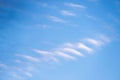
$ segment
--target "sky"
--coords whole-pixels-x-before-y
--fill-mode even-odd
[[[0,80],[120,80],[120,22],[120,0],[0,0]]]

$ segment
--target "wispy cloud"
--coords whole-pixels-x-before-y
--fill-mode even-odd
[[[78,44],[77,42],[77,47],[81,49],[83,49],[89,52],[92,52],[93,50],[93,49],[80,42]]]
[[[35,27],[45,28],[49,28],[49,25],[43,24],[36,24]]]
[[[50,52],[41,50],[38,49],[34,49],[32,50],[42,55],[54,55]]]
[[[86,39],[86,41],[96,46],[100,46],[101,44],[101,42],[91,38],[87,38],[89,39]]]
[[[40,60],[38,58],[27,55],[18,55],[18,54],[16,55],[26,59],[30,61],[36,62],[40,62]]]
[[[33,76],[34,75],[30,72],[22,69],[18,67],[14,67],[14,69],[11,73],[10,71],[10,78],[13,80],[17,80],[15,79],[20,80],[24,80],[29,78]]]
[[[72,60],[76,60],[76,58],[65,53],[60,51],[55,51],[56,55],[61,56],[65,58],[71,59]]]
[[[93,16],[89,15],[84,15],[87,17],[93,20],[97,20],[97,18]]]
[[[111,41],[109,37],[108,39],[108,37],[104,35],[100,35],[100,37],[101,41],[105,43],[109,43]]]
[[[20,80],[24,80],[25,78],[20,75],[16,72],[12,72],[10,73],[11,77],[10,78],[14,80],[16,79]]]
[[[28,77],[32,77],[33,76],[31,72],[28,71],[18,67],[14,67],[16,73],[18,73],[18,75],[24,74],[24,75]]]
[[[90,0],[88,1],[94,2],[98,2],[100,0]]]
[[[96,39],[92,38],[88,38],[84,39],[83,38],[84,42],[80,42],[72,43],[68,42],[63,44],[63,45],[57,47],[59,48],[54,48],[50,50],[46,51],[41,50],[37,49],[33,49],[33,51],[41,55],[43,55],[44,59],[47,60],[54,59],[52,60],[58,62],[59,61],[58,58],[59,60],[58,56],[69,59],[74,60],[76,60],[76,57],[79,56],[84,57],[85,55],[84,54],[85,52],[84,51],[91,53],[93,53],[94,50],[95,52],[96,47],[95,49],[92,45],[98,46],[98,47],[102,45],[100,44],[102,44],[109,41],[109,40],[106,36],[102,35],[100,36],[98,36],[100,37]],[[91,45],[89,45],[90,42]],[[90,46],[92,47],[89,47]]]
[[[74,44],[68,42],[63,45],[66,47],[74,47]]]
[[[7,65],[6,65],[2,63],[0,63],[0,67],[3,68],[7,68]]]
[[[86,41],[89,43],[99,47],[110,42],[111,41],[110,38],[109,38],[103,34],[101,34],[100,33],[99,38],[95,39],[91,38],[87,38]]]
[[[73,3],[64,3],[65,5],[75,8],[85,9],[86,7],[84,5]]]
[[[48,4],[46,3],[41,2],[43,3],[41,3],[39,2],[40,5],[44,7],[48,7]]]
[[[76,14],[72,12],[65,10],[61,10],[61,14],[67,16],[76,16]]]
[[[49,19],[55,22],[66,23],[66,21],[65,20],[55,16],[48,16]]]
[[[80,56],[84,56],[82,53],[74,49],[70,48],[63,48],[63,50],[74,54]]]
[[[41,55],[43,55],[44,58],[42,59],[47,60],[51,59],[52,61],[59,62],[59,61],[55,56],[53,53],[54,52],[45,51],[37,49],[33,49],[33,51],[35,51],[37,53]]]

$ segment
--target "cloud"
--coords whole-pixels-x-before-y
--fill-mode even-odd
[[[64,46],[67,47],[74,47],[74,44],[67,42],[69,43],[65,43]]]
[[[83,5],[72,3],[64,3],[65,5],[75,8],[85,9],[86,7]]]
[[[6,65],[2,63],[0,63],[0,67],[3,68],[7,68],[7,65]]]
[[[38,58],[27,55],[17,55],[20,56],[30,61],[36,62],[40,62],[40,60]]]
[[[32,77],[33,76],[30,72],[24,71],[24,74],[29,77]]]
[[[44,58],[43,59],[48,61],[50,59],[56,62],[59,62],[57,58],[53,57],[56,55],[52,54],[54,52],[50,52],[37,49],[34,49],[32,50],[41,55],[43,55]]]
[[[67,16],[76,16],[76,14],[68,11],[66,10],[61,10],[61,14]]]
[[[88,1],[94,2],[98,2],[100,0],[90,0]]]
[[[16,72],[20,74],[23,74],[28,77],[32,77],[33,76],[31,72],[28,71],[18,67],[15,67]]]
[[[86,41],[96,46],[101,46],[101,42],[91,38],[87,38],[89,39],[86,39]]]
[[[106,36],[102,35],[100,35],[98,39],[97,37],[98,40],[91,38],[87,38],[83,40],[87,43],[85,45],[83,42],[69,43],[70,42],[65,43],[61,46],[57,46],[59,47],[57,48],[50,49],[53,51],[45,51],[37,49],[33,49],[34,52],[39,53],[39,54],[44,56],[44,59],[49,60],[49,59],[53,59],[53,61],[57,61],[55,62],[59,61],[57,57],[58,56],[59,56],[73,60],[76,60],[76,56],[79,56],[84,57],[85,56],[81,49],[86,50],[84,51],[92,53],[96,48],[95,49],[88,46],[87,44],[91,43],[90,44],[100,47],[98,46],[100,46],[104,43],[109,42],[109,40]]]
[[[37,68],[36,70],[35,66],[28,64],[30,65],[24,66],[27,64],[22,64],[22,66],[11,66],[10,70],[8,74],[9,74],[9,78],[12,78],[9,80],[13,79],[11,80],[25,80],[29,78],[33,77],[33,73],[36,72]],[[20,63],[20,65],[21,65],[21,64]]]
[[[55,22],[66,23],[66,21],[58,17],[54,16],[48,16],[49,19]]]
[[[46,3],[41,2],[43,3],[41,3],[39,2],[40,5],[44,7],[48,7],[48,4]]]
[[[56,55],[61,56],[65,58],[71,59],[72,60],[76,60],[76,58],[65,53],[60,51],[55,51]]]
[[[12,79],[15,80],[16,78],[17,80],[24,80],[25,78],[17,73],[17,72],[12,72],[10,73],[11,77],[8,77]],[[12,77],[12,78],[11,77]]]
[[[89,15],[84,15],[87,17],[93,20],[97,20],[96,17]]]
[[[42,55],[54,55],[50,52],[41,50],[38,49],[34,49],[32,50]]]
[[[100,37],[101,41],[105,43],[109,43],[111,41],[108,37],[104,35],[100,35]]]
[[[74,54],[80,56],[84,56],[82,53],[74,49],[70,48],[63,48],[63,50]]]
[[[89,52],[92,52],[93,50],[94,49],[90,48],[84,44],[80,42],[78,44],[77,42],[77,47],[81,49],[83,49]]]
[[[49,25],[43,24],[36,24],[35,27],[47,28],[49,28]]]
[[[99,47],[110,42],[111,41],[110,38],[109,38],[103,34],[99,34],[101,35],[97,35],[100,37],[96,39],[90,38],[84,39],[89,43]]]

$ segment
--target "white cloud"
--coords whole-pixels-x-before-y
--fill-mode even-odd
[[[54,54],[52,54],[52,52],[45,51],[36,49],[34,49],[32,50],[39,54],[43,55],[45,57],[43,59],[48,61],[50,59],[56,62],[59,62],[57,58],[56,59]]]
[[[51,59],[54,61],[58,62],[58,60],[57,56],[59,56],[73,60],[74,60],[77,58],[73,56],[75,55],[76,56],[80,56],[84,57],[85,56],[82,52],[81,54],[81,49],[85,50],[84,51],[92,53],[92,52],[95,50],[87,45],[85,45],[89,43],[94,45],[97,46],[101,46],[101,44],[102,44],[109,41],[109,39],[105,36],[101,35],[100,37],[99,35],[99,39],[98,37],[99,41],[91,38],[84,39],[84,41],[87,43],[85,44],[81,42],[72,43],[68,43],[70,42],[64,44],[61,46],[57,48],[52,49],[52,51],[46,51],[35,49],[33,49],[35,52],[40,54],[44,56],[44,59],[48,60]]]
[[[82,5],[73,3],[64,3],[65,5],[75,8],[85,9],[86,7]]]
[[[24,70],[24,74],[29,77],[32,77],[33,76],[32,73],[25,71]]]
[[[90,48],[84,44],[82,43],[77,43],[77,47],[81,49],[83,49],[89,52],[92,52],[93,50],[94,49]]]
[[[101,46],[101,42],[94,39],[89,38],[85,40],[92,44],[96,46]]]
[[[87,42],[96,46],[100,46],[99,47],[110,42],[111,40],[106,36],[102,34],[98,35],[99,37],[96,39],[89,38],[85,39]]]
[[[30,61],[36,62],[40,62],[40,60],[38,58],[27,55],[17,55],[20,56]]]
[[[65,58],[71,59],[72,60],[76,60],[76,58],[65,53],[60,51],[55,51],[56,55],[61,56]]]
[[[90,0],[88,1],[94,2],[98,2],[100,0]]]
[[[96,17],[89,15],[84,15],[87,17],[93,20],[97,20]]]
[[[103,35],[100,35],[100,38],[103,43],[107,43],[105,42],[109,43],[110,41],[110,40],[107,36]]]
[[[67,47],[74,47],[74,44],[67,42],[69,43],[65,43],[64,46]]]
[[[74,54],[80,56],[84,56],[82,53],[74,49],[70,48],[63,48],[63,50]]]
[[[41,50],[38,49],[34,49],[32,50],[42,55],[54,55],[50,52]]]
[[[23,80],[29,78],[27,77],[32,77],[34,75],[32,73],[26,70],[19,67],[13,67],[12,73],[11,71],[10,74],[13,78],[14,79]]]
[[[70,16],[76,16],[76,14],[68,11],[66,10],[61,10],[61,14],[63,15]]]
[[[49,28],[49,25],[43,24],[36,24],[35,27],[47,28]]]
[[[16,63],[22,63],[22,61],[20,60],[15,60]]]
[[[4,68],[8,68],[6,67],[8,66],[2,63],[0,63],[0,67]]]
[[[25,78],[20,75],[16,72],[11,72],[11,74],[9,75],[11,75],[13,80],[17,79],[18,80],[24,80]]]
[[[46,3],[42,3],[40,4],[44,7],[48,7],[48,4]]]
[[[58,17],[54,16],[48,16],[49,19],[55,22],[66,23],[66,21]]]

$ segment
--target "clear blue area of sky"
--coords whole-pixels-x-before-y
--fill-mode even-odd
[[[0,0],[0,80],[10,80],[12,79],[11,75],[14,71],[13,67],[25,67],[24,64],[19,64],[14,61],[19,59],[22,60],[22,58],[18,56],[15,55],[17,54],[24,55],[30,55],[36,57],[43,57],[41,56],[36,53],[31,49],[38,49],[50,51],[61,46],[65,43],[69,42],[74,43],[78,42],[85,38],[96,38],[97,40],[99,34],[104,34],[108,36],[111,42],[99,48],[95,48],[95,52],[91,55],[86,54],[86,58],[79,57],[78,56],[76,61],[67,61],[63,59],[60,59],[60,63],[48,62],[42,62],[37,64],[31,63],[32,67],[36,68],[32,75],[34,76],[23,79],[24,80],[120,80],[120,8],[120,0]],[[75,14],[75,16],[72,16],[68,14],[65,14],[60,11],[65,10]],[[77,5],[81,5],[85,7],[86,8],[82,8],[68,5],[68,3],[72,3]],[[64,21],[62,22],[53,20],[51,20],[55,18],[50,18],[50,16],[56,17],[62,20]],[[1,64],[5,64],[8,68],[6,69],[5,67],[1,66]],[[27,59],[22,61],[27,62]],[[15,79],[12,80],[17,80],[17,78]]]

